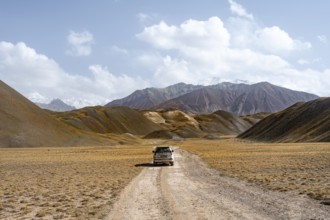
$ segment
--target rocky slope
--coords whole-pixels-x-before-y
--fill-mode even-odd
[[[72,146],[113,144],[117,144],[123,142],[135,143],[139,141],[141,137],[169,139],[180,138],[219,138],[224,135],[236,135],[244,131],[256,123],[252,120],[238,117],[231,113],[222,111],[218,111],[212,114],[187,114],[178,110],[156,111],[136,110],[125,107],[88,107],[76,110],[63,112],[50,112],[42,109],[11,88],[0,80],[0,147],[33,147]]]
[[[143,114],[136,110],[131,109],[127,107],[87,107],[80,109],[76,110],[67,112],[61,112],[53,113],[56,117],[70,125],[76,128],[87,131],[105,134],[107,133],[122,134],[128,133],[136,135],[145,135],[151,132],[162,129],[162,127],[143,116]]]
[[[156,109],[171,109],[175,108],[188,113],[210,113],[219,110],[229,111],[237,115],[247,115],[262,112],[277,112],[298,102],[305,101],[309,101],[317,98],[317,96],[312,94],[290,90],[282,87],[276,86],[266,82],[251,85],[241,84],[224,83],[199,89],[189,93],[162,103],[154,107]]]
[[[58,120],[47,112],[43,110],[0,80],[0,147],[31,147],[54,146],[67,146],[108,143],[108,140],[94,135],[85,133],[70,126]]]
[[[106,107],[121,106],[126,106],[131,108],[144,109],[148,109],[152,108],[152,107],[170,99],[172,99],[202,87],[188,84],[180,83],[164,88],[147,88],[142,90],[138,90],[134,92],[130,95],[122,99],[115,100],[105,105]]]
[[[260,141],[275,142],[330,142],[330,98],[319,98],[319,99],[304,103],[298,103],[280,112],[272,114],[265,118],[248,130],[239,136],[240,138]]]
[[[210,114],[190,115],[178,110],[159,111],[137,110],[131,109],[127,107],[89,107],[67,112],[56,112],[52,113],[57,118],[76,128],[87,131],[104,134],[110,134],[129,135],[137,137],[168,139],[183,138],[218,138],[224,135],[238,135],[249,128],[259,120],[250,115],[249,118],[241,118],[231,113],[223,111],[218,111],[214,113]]]
[[[200,114],[211,113],[219,110],[228,111],[238,115],[247,115],[262,112],[276,112],[284,109],[298,102],[304,101],[309,101],[318,98],[318,96],[304,92],[300,92],[273,85],[269,83],[263,82],[251,85],[241,83],[239,84],[225,82],[216,85],[206,86],[198,86],[188,85],[181,83],[163,89],[149,88],[137,91],[125,98],[113,101],[105,106],[126,106],[139,109],[165,110],[176,109],[188,113]]]

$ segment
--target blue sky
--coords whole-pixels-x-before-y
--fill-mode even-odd
[[[45,0],[23,1],[14,0],[8,1],[0,0],[0,79],[14,88],[33,101],[48,102],[54,98],[60,98],[70,104],[80,107],[88,105],[102,105],[113,99],[125,96],[137,89],[148,87],[163,87],[180,82],[208,85],[225,81],[254,83],[264,81],[297,90],[309,92],[322,96],[330,96],[330,86],[329,43],[330,31],[328,27],[330,3],[321,0],[309,1],[206,0],[202,1],[144,0],[135,1],[121,0],[108,0],[88,1],[84,0],[56,1]]]

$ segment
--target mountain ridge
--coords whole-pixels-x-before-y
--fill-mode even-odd
[[[178,83],[164,88],[148,88],[140,90],[137,90],[128,96],[122,99],[113,100],[105,105],[107,107],[122,106],[126,106],[131,108],[144,109],[148,109],[165,101],[179,96],[187,93],[196,89],[200,88],[201,86],[182,83]],[[141,100],[137,102],[135,100]]]
[[[284,109],[300,101],[309,101],[318,98],[316,95],[305,92],[296,91],[292,90],[265,82],[251,84],[223,82],[218,84],[206,86],[199,86],[189,85],[182,83],[171,86],[161,89],[153,88],[149,88],[142,90],[137,90],[127,97],[110,102],[105,106],[126,106],[131,108],[142,109],[160,110],[177,109],[186,113],[199,114],[211,113],[220,110],[228,111],[238,115],[245,115],[254,114],[260,112],[276,112]],[[163,91],[169,88],[176,88],[170,96],[165,96]],[[150,101],[151,97],[154,97],[156,101]],[[174,91],[181,91],[176,93]]]
[[[81,146],[90,144],[103,145],[103,143],[110,144],[108,143],[114,142],[100,136],[78,130],[60,121],[54,117],[48,112],[42,109],[12,88],[0,80],[0,147],[37,147],[70,146]]]
[[[275,142],[330,142],[330,98],[321,98],[304,103],[298,103],[280,112],[272,114],[265,118],[243,133],[238,136],[240,138],[258,141]]]
[[[259,116],[255,117],[253,116],[242,118],[228,112],[220,111],[210,114],[190,115],[178,110],[158,111],[138,110],[127,107],[105,107],[98,106],[94,107],[88,107],[67,112],[53,112],[52,114],[60,120],[76,128],[81,130],[103,134],[113,133],[120,135],[132,135],[138,137],[167,139],[182,138],[188,138],[219,137],[223,135],[238,135],[249,128],[263,117]]]

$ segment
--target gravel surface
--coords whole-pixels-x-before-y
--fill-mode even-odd
[[[198,157],[180,149],[175,149],[175,166],[154,166],[151,164],[141,164],[137,166],[145,166],[144,170],[127,186],[114,206],[107,219],[190,219],[251,219],[255,220],[260,219],[330,219],[330,206],[325,206],[320,204],[316,201],[302,195],[298,195],[292,192],[282,192],[270,191],[259,187],[251,183],[224,176],[218,171],[211,169]]]

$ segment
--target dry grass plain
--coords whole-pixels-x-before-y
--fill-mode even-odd
[[[241,178],[261,185],[271,190],[288,191],[295,191],[301,194],[304,194],[325,204],[330,205],[330,143],[304,143],[276,144],[247,142],[237,139],[231,138],[220,140],[190,140],[180,143],[180,147],[193,153],[198,155],[206,161],[210,166],[219,170],[225,175]],[[172,143],[177,145],[179,143]]]
[[[119,147],[85,147],[63,148],[41,148],[9,149],[0,149],[0,219],[97,219],[102,218],[107,215],[115,199],[123,188],[141,171],[142,167],[134,167],[137,164],[149,162],[152,156],[150,146],[121,146]]]
[[[109,212],[120,192],[144,167],[135,165],[151,161],[151,145],[137,145],[135,146],[100,147],[48,148],[30,148],[0,149],[0,219],[97,219],[104,218]],[[330,205],[330,145],[326,143],[275,144],[246,142],[232,138],[220,140],[211,140],[193,139],[171,143],[200,156],[212,167],[218,169],[225,175],[241,178],[261,185],[269,189],[284,191],[295,191],[326,203]]]

